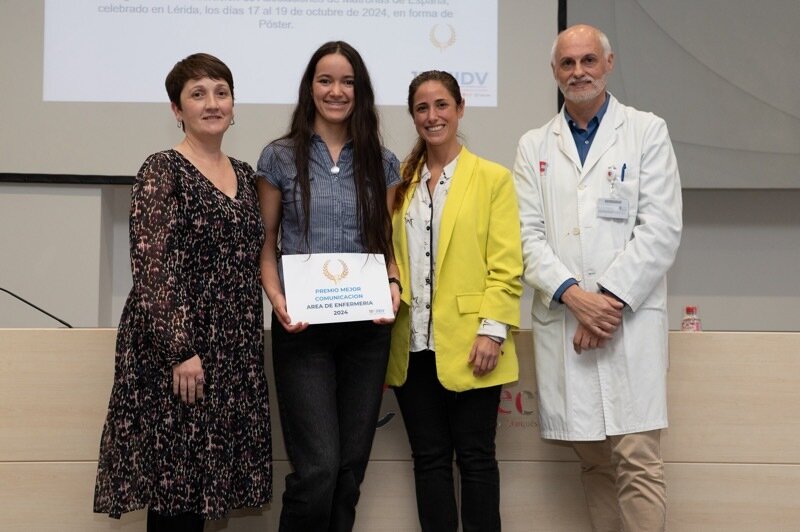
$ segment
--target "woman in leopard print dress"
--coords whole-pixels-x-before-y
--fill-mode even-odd
[[[165,81],[176,118],[187,136],[176,148],[150,155],[139,171],[132,192],[130,230],[133,285],[122,315],[117,338],[114,384],[102,437],[93,510],[115,517],[132,510],[148,507],[148,530],[202,530],[206,519],[220,519],[234,508],[259,506],[271,500],[272,486],[270,421],[267,386],[263,362],[263,324],[259,258],[264,236],[251,166],[222,154],[221,137],[233,121],[233,81],[227,66],[208,54],[195,54],[178,63]]]

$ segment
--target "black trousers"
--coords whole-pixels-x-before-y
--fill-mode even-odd
[[[460,475],[462,528],[464,532],[495,532],[501,529],[499,506],[499,472],[495,454],[495,440],[501,385],[453,393],[443,387],[437,377],[434,352],[430,351],[410,353],[407,381],[403,386],[394,388],[408,435],[413,457],[418,514],[423,532],[454,532],[459,528],[452,461],[454,452]]]
[[[287,333],[273,315],[272,325],[273,363],[284,440],[293,471],[287,476],[279,527],[280,532],[349,532],[354,525],[361,484],[365,475],[379,414],[388,359],[391,326],[375,324],[369,321],[312,325],[298,334]]]
[[[159,514],[148,509],[147,516],[147,532],[203,532],[204,526],[204,520],[201,515],[193,513],[185,513],[174,516],[167,516]]]

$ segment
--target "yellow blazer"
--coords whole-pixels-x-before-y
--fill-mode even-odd
[[[512,176],[506,168],[477,156],[462,147],[442,215],[435,267],[432,308],[437,374],[442,386],[454,392],[508,383],[518,379],[518,364],[513,338],[509,330],[498,365],[492,372],[482,377],[474,377],[467,360],[482,318],[492,319],[518,328],[520,320],[521,275],[523,270],[517,197]],[[409,355],[411,290],[408,245],[404,220],[410,201],[419,182],[418,174],[398,208],[393,214],[393,248],[404,290],[392,333],[387,383],[394,386],[402,385],[406,379]]]

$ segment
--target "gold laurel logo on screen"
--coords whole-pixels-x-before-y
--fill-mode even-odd
[[[443,51],[456,43],[456,32],[453,26],[449,24],[437,24],[432,26],[429,34],[432,45],[437,48]],[[446,26],[448,31],[446,40],[440,39],[440,33],[437,29],[441,26]]]
[[[322,271],[323,275],[330,280],[335,284],[347,277],[349,273],[349,269],[347,265],[343,260],[339,259],[335,262],[339,262],[340,268],[339,273],[332,272],[330,267],[331,265],[331,260],[329,259],[324,262]]]

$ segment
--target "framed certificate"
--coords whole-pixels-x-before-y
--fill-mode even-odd
[[[323,253],[319,254],[287,255],[282,256],[283,276],[287,310],[293,322],[306,322],[313,324],[369,320],[394,317],[385,261],[383,255],[351,253]]]

